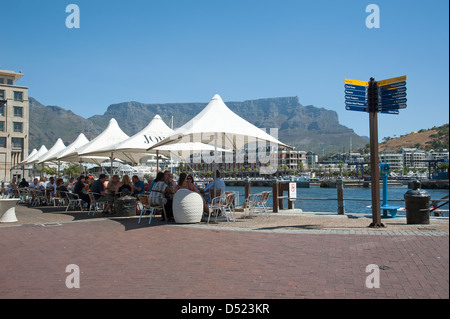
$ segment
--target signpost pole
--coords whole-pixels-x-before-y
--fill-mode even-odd
[[[372,206],[372,218],[373,220],[369,227],[386,227],[381,222],[380,199],[380,188],[379,179],[380,175],[379,164],[378,139],[378,123],[377,119],[378,111],[378,105],[377,86],[374,78],[371,78],[369,84],[369,95],[368,99],[369,107],[369,116],[370,138],[370,146],[371,180]]]

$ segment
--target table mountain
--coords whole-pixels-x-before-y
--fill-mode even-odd
[[[312,151],[319,154],[348,150],[351,138],[354,150],[369,143],[367,139],[358,135],[351,129],[340,124],[336,112],[322,108],[301,105],[297,97],[281,97],[252,100],[240,102],[225,102],[228,107],[237,114],[260,128],[278,128],[278,139],[289,145],[295,146],[297,150]],[[34,99],[30,97],[30,149],[38,148],[43,144],[50,148],[56,142],[57,138],[62,138],[66,144],[71,143],[82,131],[89,138],[93,138],[104,130],[111,118],[115,118],[123,131],[130,136],[144,128],[155,115],[159,114],[167,124],[173,116],[174,120],[174,128],[180,127],[201,111],[208,103],[184,103],[146,104],[138,102],[127,102],[110,105],[104,115],[97,115],[86,119],[58,106],[44,106]]]

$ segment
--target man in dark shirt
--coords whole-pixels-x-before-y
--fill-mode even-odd
[[[90,200],[89,196],[85,193],[83,191],[86,186],[84,183],[85,179],[85,177],[84,175],[80,175],[77,180],[77,182],[74,187],[73,189],[73,193],[78,195],[78,198],[82,199],[85,202],[89,205],[90,205]]]
[[[100,174],[98,179],[94,181],[90,189],[90,191],[95,194],[93,194],[96,201],[107,201],[106,200],[105,192],[104,183],[106,179],[106,175],[104,174]]]

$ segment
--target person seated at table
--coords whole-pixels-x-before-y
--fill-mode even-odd
[[[165,181],[165,176],[163,172],[159,172],[155,180],[155,183],[150,193],[149,200],[150,204],[155,206],[164,205],[165,210],[168,221],[174,221],[173,215],[172,204],[172,200],[165,196],[173,193],[172,189],[169,187]],[[164,221],[164,215],[162,219]]]
[[[41,177],[38,185],[36,188],[36,189],[41,191],[45,191],[47,182],[46,179],[46,177]]]
[[[193,179],[191,175],[187,175],[186,173],[181,173],[179,177],[178,184],[176,188],[177,190],[182,188],[197,192],[199,193],[199,191],[195,185],[193,181]]]
[[[49,181],[46,185],[46,194],[50,195],[51,194],[55,195],[56,193],[56,186],[57,188],[54,177],[50,177]]]
[[[151,185],[153,181],[153,177],[149,177],[145,183],[144,186],[145,184],[144,190],[145,188],[145,192],[149,192],[151,188]]]
[[[84,175],[80,175],[77,179],[77,182],[74,187],[73,192],[73,193],[78,195],[78,197],[84,201],[89,207],[90,203],[90,199],[88,195],[85,192],[87,188],[87,186],[85,183],[85,177]]]
[[[181,173],[179,177],[177,188],[177,192],[180,189],[188,189],[188,190],[196,192],[200,194],[200,192],[195,185],[192,175],[188,175],[185,173]],[[208,214],[209,212],[209,208],[207,203],[204,197],[202,195],[203,203],[203,209],[204,213]]]
[[[211,199],[209,195],[209,191],[210,189],[214,190],[214,188],[217,190],[225,190],[226,188],[225,182],[220,178],[221,176],[219,170],[216,170],[216,179],[212,181],[204,188],[205,196],[210,203]],[[215,187],[213,186],[216,185]]]
[[[66,186],[69,192],[72,192],[74,187],[76,183],[74,177],[70,177],[70,178]]]
[[[118,175],[113,175],[111,179],[108,183],[106,187],[106,193],[114,195],[116,191],[120,184],[120,179]]]
[[[104,183],[106,179],[107,178],[105,174],[100,174],[98,179],[93,182],[90,188],[90,192],[92,192],[94,197],[97,202],[101,202],[105,204],[106,204],[106,206],[103,211],[104,214],[109,214],[110,212],[111,205],[108,201],[108,196],[107,198],[104,186]]]
[[[116,196],[128,195],[131,193],[133,184],[128,175],[123,175],[122,180],[119,184],[116,190],[115,195]]]
[[[66,187],[62,178],[58,178],[56,181],[56,189],[55,198],[57,198],[57,201],[61,200],[61,198],[65,199],[65,195],[60,194],[63,192],[68,192],[68,190]]]
[[[17,188],[17,186],[16,177],[13,177],[11,182],[9,183],[8,188],[7,190],[8,194],[13,193],[14,193],[14,192]]]
[[[56,182],[56,191],[59,192],[69,192],[68,188],[66,187],[62,178],[58,178]]]
[[[34,182],[31,182],[29,186],[31,188],[35,188],[36,190],[39,186],[39,180],[38,178],[34,178],[33,181]]]
[[[18,186],[20,187],[18,188],[24,188],[29,187],[29,183],[27,182],[25,178],[22,178],[22,179]]]
[[[133,187],[132,186],[133,191],[133,195],[135,196],[139,195],[144,194],[145,190],[145,186],[143,181],[141,181],[137,175],[133,175],[132,177]]]
[[[95,180],[93,176],[89,176],[86,180],[85,178],[85,184],[87,185],[86,187],[86,191],[90,191],[90,189],[92,185]]]

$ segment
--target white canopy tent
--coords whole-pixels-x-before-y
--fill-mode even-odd
[[[21,164],[25,165],[29,159],[33,158],[36,153],[38,152],[37,149],[33,149],[31,153],[19,164]]]
[[[35,160],[38,163],[43,163],[48,161],[56,154],[60,152],[64,149],[66,148],[61,138],[58,138],[58,139],[51,149],[50,150]]]
[[[218,154],[217,149],[218,144],[223,148],[239,151],[247,144],[255,142],[269,143],[278,146],[290,147],[239,116],[229,109],[217,93],[202,111],[192,119],[184,125],[176,130],[171,136],[149,148],[150,151],[164,145],[190,142],[213,143],[215,147],[214,163],[217,169],[217,162],[222,160],[222,154]],[[216,169],[214,169],[214,181],[216,178]],[[216,187],[214,183],[214,192]]]
[[[149,147],[157,142],[162,140],[174,132],[166,125],[159,115],[155,115],[155,116],[144,129],[132,136],[126,139],[110,145],[91,153],[97,156],[110,156],[113,152],[114,157],[137,164],[141,158],[149,155],[146,151]]]
[[[48,150],[45,146],[46,145],[42,145],[39,149],[33,156],[29,156],[27,159],[20,163],[23,164],[30,164],[34,163],[37,159],[49,151]]]
[[[175,132],[170,128],[165,123],[159,115],[155,115],[154,117],[144,129],[132,136],[118,143],[109,146],[95,152],[89,153],[98,156],[109,156],[113,153],[115,158],[117,158],[137,164],[138,164],[140,159],[151,154],[156,154],[157,158],[157,166],[158,166],[160,155],[169,156],[167,157],[174,156],[183,159],[182,155],[189,151],[193,152],[208,151],[214,151],[214,146],[201,143],[181,143],[174,145],[168,145],[157,148],[151,152],[146,151],[150,146],[158,142],[163,140]]]
[[[216,94],[201,112],[183,126],[174,131],[174,133],[162,141],[157,143],[149,148],[149,151],[157,148],[161,146],[179,143],[195,142],[219,144],[221,148],[239,150],[246,144],[257,141],[264,142],[268,142],[288,148],[290,147],[247,121],[236,114],[227,107],[218,94]]]
[[[109,149],[110,146],[129,138],[130,137],[121,130],[116,120],[112,117],[106,129],[94,139],[78,147],[72,149],[71,152],[65,152],[66,154],[57,156],[60,161],[81,162],[92,162],[100,165],[104,160],[109,159],[112,163],[114,160],[113,152],[109,152],[110,156],[99,156],[98,154],[104,150]]]

